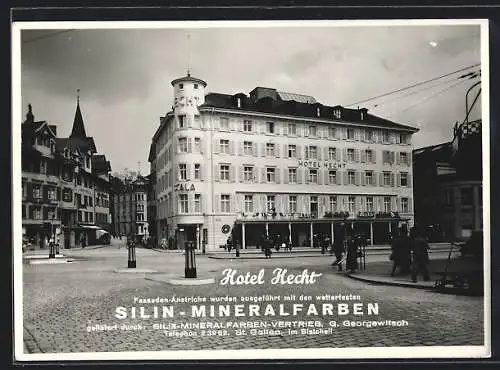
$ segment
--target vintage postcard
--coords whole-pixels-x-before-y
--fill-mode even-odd
[[[479,358],[490,357],[490,302],[488,21],[484,20],[429,20],[351,21],[69,22],[21,22],[12,24],[13,112],[13,190],[15,301],[15,359],[21,361],[80,360],[316,359]]]

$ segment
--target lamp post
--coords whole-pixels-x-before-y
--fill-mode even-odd
[[[49,259],[55,258],[56,251],[55,250],[55,242],[53,226],[55,215],[52,216],[51,225],[51,232],[49,240]]]
[[[129,240],[128,241],[128,268],[136,268],[136,258],[135,243],[135,239],[134,235],[131,235]]]
[[[481,84],[481,81],[478,81],[469,88],[466,93],[466,112],[465,123],[468,123],[468,118],[470,113],[469,109],[468,98],[469,94],[472,90],[475,87],[480,84]]]
[[[196,266],[195,253],[196,244],[192,241],[187,241],[184,243],[185,249],[185,278],[196,278],[197,276]]]

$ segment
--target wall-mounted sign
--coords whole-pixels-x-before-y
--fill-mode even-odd
[[[231,228],[229,225],[225,224],[224,224],[221,229],[222,233],[224,234],[228,234],[230,232]]]
[[[302,160],[297,162],[299,167],[315,168],[322,168],[320,167],[331,169],[336,169],[345,168],[345,163],[341,163],[326,161],[306,160]]]
[[[174,191],[195,191],[195,187],[194,184],[184,183],[177,183],[179,184],[174,184]]]

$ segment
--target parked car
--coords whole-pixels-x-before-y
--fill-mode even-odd
[[[102,230],[97,230],[96,237],[97,235],[98,243],[104,245],[109,245],[111,242],[111,236],[108,231]]]

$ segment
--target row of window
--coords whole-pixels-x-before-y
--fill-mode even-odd
[[[281,176],[282,172],[280,167],[268,166],[260,168],[260,183],[308,184],[329,185],[349,185],[399,187],[411,187],[411,175],[407,172],[399,172],[395,173],[388,171],[376,172],[372,170],[347,170],[343,171],[335,169],[311,168],[303,168],[291,167],[284,169],[284,176],[282,180]],[[214,181],[228,182],[253,183],[259,183],[259,168],[253,165],[244,165],[239,167],[239,175],[237,179],[235,172],[235,166],[228,164],[218,164],[214,170]],[[194,171],[191,172],[191,164],[178,164],[177,180],[182,181],[199,181],[203,179],[200,164],[194,164]],[[169,171],[159,179],[157,185],[159,193],[168,187],[168,181],[172,179]]]
[[[256,122],[247,119],[243,120],[232,121],[227,117],[219,117],[215,129],[222,131],[242,131],[249,134],[256,133],[274,135],[281,134],[288,136],[301,136],[315,138],[355,140],[370,142],[377,142],[391,144],[400,144],[407,145],[410,141],[410,135],[406,133],[395,133],[388,130],[377,130],[370,128],[339,127],[328,124],[319,124],[309,123],[301,124],[292,122],[288,123],[280,123],[269,121],[264,123]],[[182,115],[177,116],[178,128],[182,129],[193,126],[189,126],[189,117]],[[195,116],[194,127],[201,127],[201,123],[199,116]]]
[[[324,207],[324,211],[334,212],[343,211],[347,211],[352,214],[359,212],[377,212],[375,211],[410,213],[412,208],[411,198],[407,197],[401,197],[396,203],[396,198],[387,196],[381,197],[378,206],[376,197],[372,196],[352,196],[342,197],[335,195],[331,195],[322,200]],[[307,205],[305,198],[297,195],[287,195],[284,200],[275,195],[265,195],[265,204],[259,199],[260,195],[255,195],[249,194],[244,196],[243,203],[235,212],[243,212],[249,214],[257,212],[272,212],[299,213],[305,212],[317,215],[319,210],[319,196],[309,196]],[[182,214],[202,212],[201,194],[194,194],[194,198],[190,199],[187,194],[179,194],[178,199],[178,212]],[[217,212],[226,213],[232,213],[231,194],[220,194],[216,196],[216,205]],[[189,202],[193,201],[193,207],[191,208]]]
[[[31,185],[32,191],[32,198],[35,200],[41,200],[44,198],[43,195],[43,188],[41,184],[38,184],[34,183]],[[57,201],[57,192],[56,187],[46,187],[47,195],[47,200],[52,201]],[[23,198],[26,198],[28,189],[27,183],[23,183]]]
[[[144,213],[136,213],[134,218],[132,214],[128,215],[123,215],[116,214],[116,219],[118,222],[136,221],[145,221],[145,218]]]
[[[109,219],[109,215],[105,213],[100,213],[96,212],[95,215],[96,223],[102,224],[104,223],[108,223]]]
[[[94,216],[93,212],[83,211],[79,211],[78,214],[78,222],[93,223],[94,221]]]
[[[49,221],[58,219],[58,215],[57,208],[53,207],[32,206],[28,206],[22,205],[22,219],[41,220],[45,220]],[[28,213],[26,212],[28,209]]]
[[[376,163],[376,152],[372,149],[366,149],[362,150],[354,148],[344,148],[341,156],[340,149],[332,146],[328,147],[321,147],[313,145],[306,146],[302,149],[301,145],[293,144],[283,144],[282,148],[277,144],[269,142],[267,143],[260,143],[260,156],[271,157],[277,157],[303,159],[319,159],[336,161],[343,160],[343,161]],[[237,154],[234,146],[238,144],[228,139],[219,139],[214,148],[214,154],[220,154],[255,156],[259,156],[258,145],[256,142],[248,141],[243,141],[239,143],[239,149]],[[203,154],[200,138],[194,138],[194,147],[193,149],[192,138],[182,137],[178,139],[178,146],[176,152],[181,153],[192,153]],[[410,152],[403,152],[383,151],[383,163],[396,163],[409,165]],[[158,164],[158,168],[163,168],[169,160],[168,151],[164,153],[165,157]]]
[[[243,120],[235,122],[233,127],[228,117],[220,117],[218,123],[217,129],[221,131],[232,131],[231,129],[249,134],[256,133],[260,133],[272,135],[279,134],[280,130],[285,136],[297,137],[301,136],[313,138],[323,138],[333,140],[354,140],[372,143],[395,144],[410,145],[410,135],[406,133],[397,133],[386,130],[377,130],[369,128],[351,128],[337,127],[330,125],[287,123],[280,125],[274,122],[267,122],[261,126],[261,130],[256,129],[257,123],[251,120]],[[173,134],[172,126],[168,126],[156,144],[156,153],[160,162],[160,167],[162,169],[164,162],[169,160],[161,157],[159,154],[163,147],[167,144],[168,140]],[[193,121],[190,117],[182,116],[177,116],[178,128],[202,127],[202,123],[198,116],[195,116]],[[194,138],[194,143],[186,138],[182,138],[179,142],[180,147],[187,152],[193,150],[196,152],[201,152],[200,138]],[[167,155],[170,159],[171,152],[169,150]],[[195,148],[189,148],[194,144]],[[199,147],[198,151],[196,148],[197,144]]]
[[[132,200],[138,201],[142,201],[146,200],[146,196],[145,193],[129,193],[125,194],[119,194],[117,200],[121,202],[128,201],[134,201]]]
[[[81,194],[75,194],[73,204],[77,206],[88,206],[92,207],[94,202],[92,196],[83,195],[83,199]],[[31,184],[32,196],[34,200],[43,200],[43,188],[41,184]],[[58,201],[57,191],[57,187],[46,187],[47,197],[47,201]],[[95,201],[95,205],[103,207],[109,207],[109,202],[107,198],[101,194],[97,194]],[[27,198],[27,191],[28,187],[23,183],[23,198]]]

